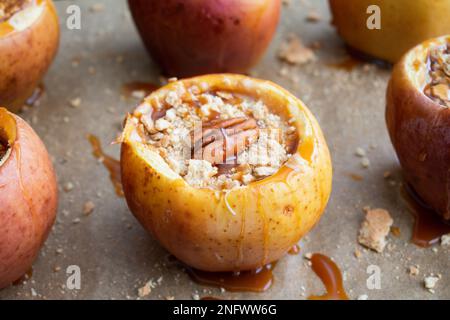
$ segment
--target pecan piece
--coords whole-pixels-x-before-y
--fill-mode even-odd
[[[194,157],[197,158],[201,155],[201,159],[207,160],[213,164],[223,164],[229,159],[233,159],[251,143],[256,141],[259,136],[259,132],[256,121],[251,118],[238,117],[224,120],[213,120],[202,125],[201,132],[194,130],[193,137]]]

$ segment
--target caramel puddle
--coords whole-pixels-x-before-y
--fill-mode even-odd
[[[119,161],[104,153],[99,139],[95,136],[90,133],[87,137],[92,147],[92,153],[94,157],[100,160],[109,172],[111,181],[112,181],[115,191],[118,196],[123,197],[124,195],[121,179],[121,174],[120,161]]]
[[[194,282],[199,283],[197,284],[212,286],[226,289],[227,291],[238,292],[263,292],[269,289],[273,283],[273,270],[275,267],[276,263],[272,263],[252,271],[232,272],[207,272],[188,267],[186,269],[188,274]]]
[[[413,216],[415,220],[413,229],[413,233],[411,241],[418,246],[423,247],[428,247],[439,242],[441,237],[446,234],[450,233],[450,225],[445,223],[435,211],[423,202],[411,186],[405,185],[401,191],[403,197],[407,203],[409,211]]]
[[[329,66],[336,69],[343,70],[349,72],[353,70],[355,68],[363,63],[362,61],[351,56],[349,56],[347,57],[341,61],[333,63],[328,63],[328,67]]]
[[[326,289],[326,294],[319,296],[309,296],[308,299],[311,300],[349,300],[344,288],[343,283],[341,272],[337,265],[328,257],[324,255],[320,254],[314,254],[311,258],[312,268],[315,273],[322,281]]]

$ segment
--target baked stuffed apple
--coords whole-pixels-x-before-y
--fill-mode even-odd
[[[121,165],[124,192],[130,209],[141,223],[169,252],[188,265],[206,271],[230,271],[255,269],[280,258],[312,228],[323,212],[330,196],[332,173],[329,151],[318,123],[303,103],[287,91],[270,82],[232,74],[216,74],[172,82],[148,96],[127,118],[122,136]]]
[[[16,112],[22,107],[40,83],[44,75],[52,62],[57,50],[59,39],[59,28],[57,15],[52,0],[2,0],[0,6],[0,105],[7,106],[9,110]]]
[[[206,0],[185,1],[173,0],[158,1],[138,0],[128,0],[129,5],[134,21],[144,43],[153,58],[167,76],[185,77],[211,73],[226,72],[244,73],[257,63],[271,42],[277,27],[280,14],[281,0],[218,0],[214,1]]]
[[[386,118],[391,139],[404,172],[405,179],[422,199],[445,219],[450,221],[450,35],[429,40],[410,50],[395,67],[388,88]]]
[[[0,288],[7,286],[25,274],[31,267],[54,222],[57,206],[57,184],[51,161],[43,143],[32,129],[26,122],[0,107]]]
[[[425,0],[349,0],[330,0],[330,5],[333,17],[333,23],[336,27],[338,32],[349,46],[373,58],[381,59],[393,63],[397,62],[409,49],[430,38],[450,34],[450,22],[448,18],[450,11],[450,0],[431,1]],[[380,9],[381,29],[368,29],[367,21],[372,13],[368,13],[368,8],[373,5],[377,5]]]

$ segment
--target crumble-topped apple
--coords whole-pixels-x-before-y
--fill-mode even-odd
[[[2,0],[0,4],[0,98],[0,105],[6,106],[11,111],[18,112],[33,94],[49,67],[56,53],[59,40],[59,25],[56,10],[51,0]]]
[[[173,254],[182,261],[196,268],[209,271],[232,271],[253,269],[279,259],[317,222],[325,207],[331,191],[331,163],[328,149],[319,126],[309,111],[296,97],[273,83],[238,75],[217,74],[176,81],[154,92],[127,118],[122,138],[121,164],[123,188],[130,209],[142,224]]]
[[[387,100],[386,119],[391,139],[403,169],[405,180],[427,205],[431,207],[445,219],[450,220],[450,122],[449,57],[450,35],[428,40],[410,50],[394,68],[387,92]]]
[[[55,174],[50,158],[44,145],[32,128],[22,119],[10,113],[4,108],[0,108],[0,289],[9,285],[29,271],[50,231],[56,215],[58,194]]]

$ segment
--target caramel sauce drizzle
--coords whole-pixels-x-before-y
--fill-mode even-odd
[[[199,284],[221,288],[234,292],[263,292],[269,289],[273,283],[273,271],[277,263],[271,263],[255,270],[236,272],[207,272],[188,267],[186,269],[188,274],[193,281]]]
[[[414,224],[412,237],[411,241],[418,246],[423,247],[428,247],[439,242],[441,237],[446,234],[450,233],[450,225],[445,223],[433,209],[423,202],[411,186],[405,185],[402,189],[402,195],[408,205],[409,212],[412,214],[415,220]]]
[[[104,153],[101,144],[99,140],[95,135],[89,134],[87,138],[90,143],[92,147],[92,153],[94,157],[100,160],[105,167],[109,172],[111,181],[112,181],[116,194],[120,197],[124,196],[121,179],[121,174],[120,161],[119,161]]]
[[[341,61],[333,63],[330,63],[327,65],[336,69],[343,70],[349,72],[354,71],[352,70],[362,64],[362,61],[355,58],[351,56],[349,56],[347,57]]]
[[[328,257],[324,255],[320,254],[314,254],[311,258],[312,268],[315,273],[322,281],[326,289],[326,294],[319,296],[311,296],[307,298],[310,300],[349,300],[344,288],[343,283],[342,275],[340,270],[336,264]]]

